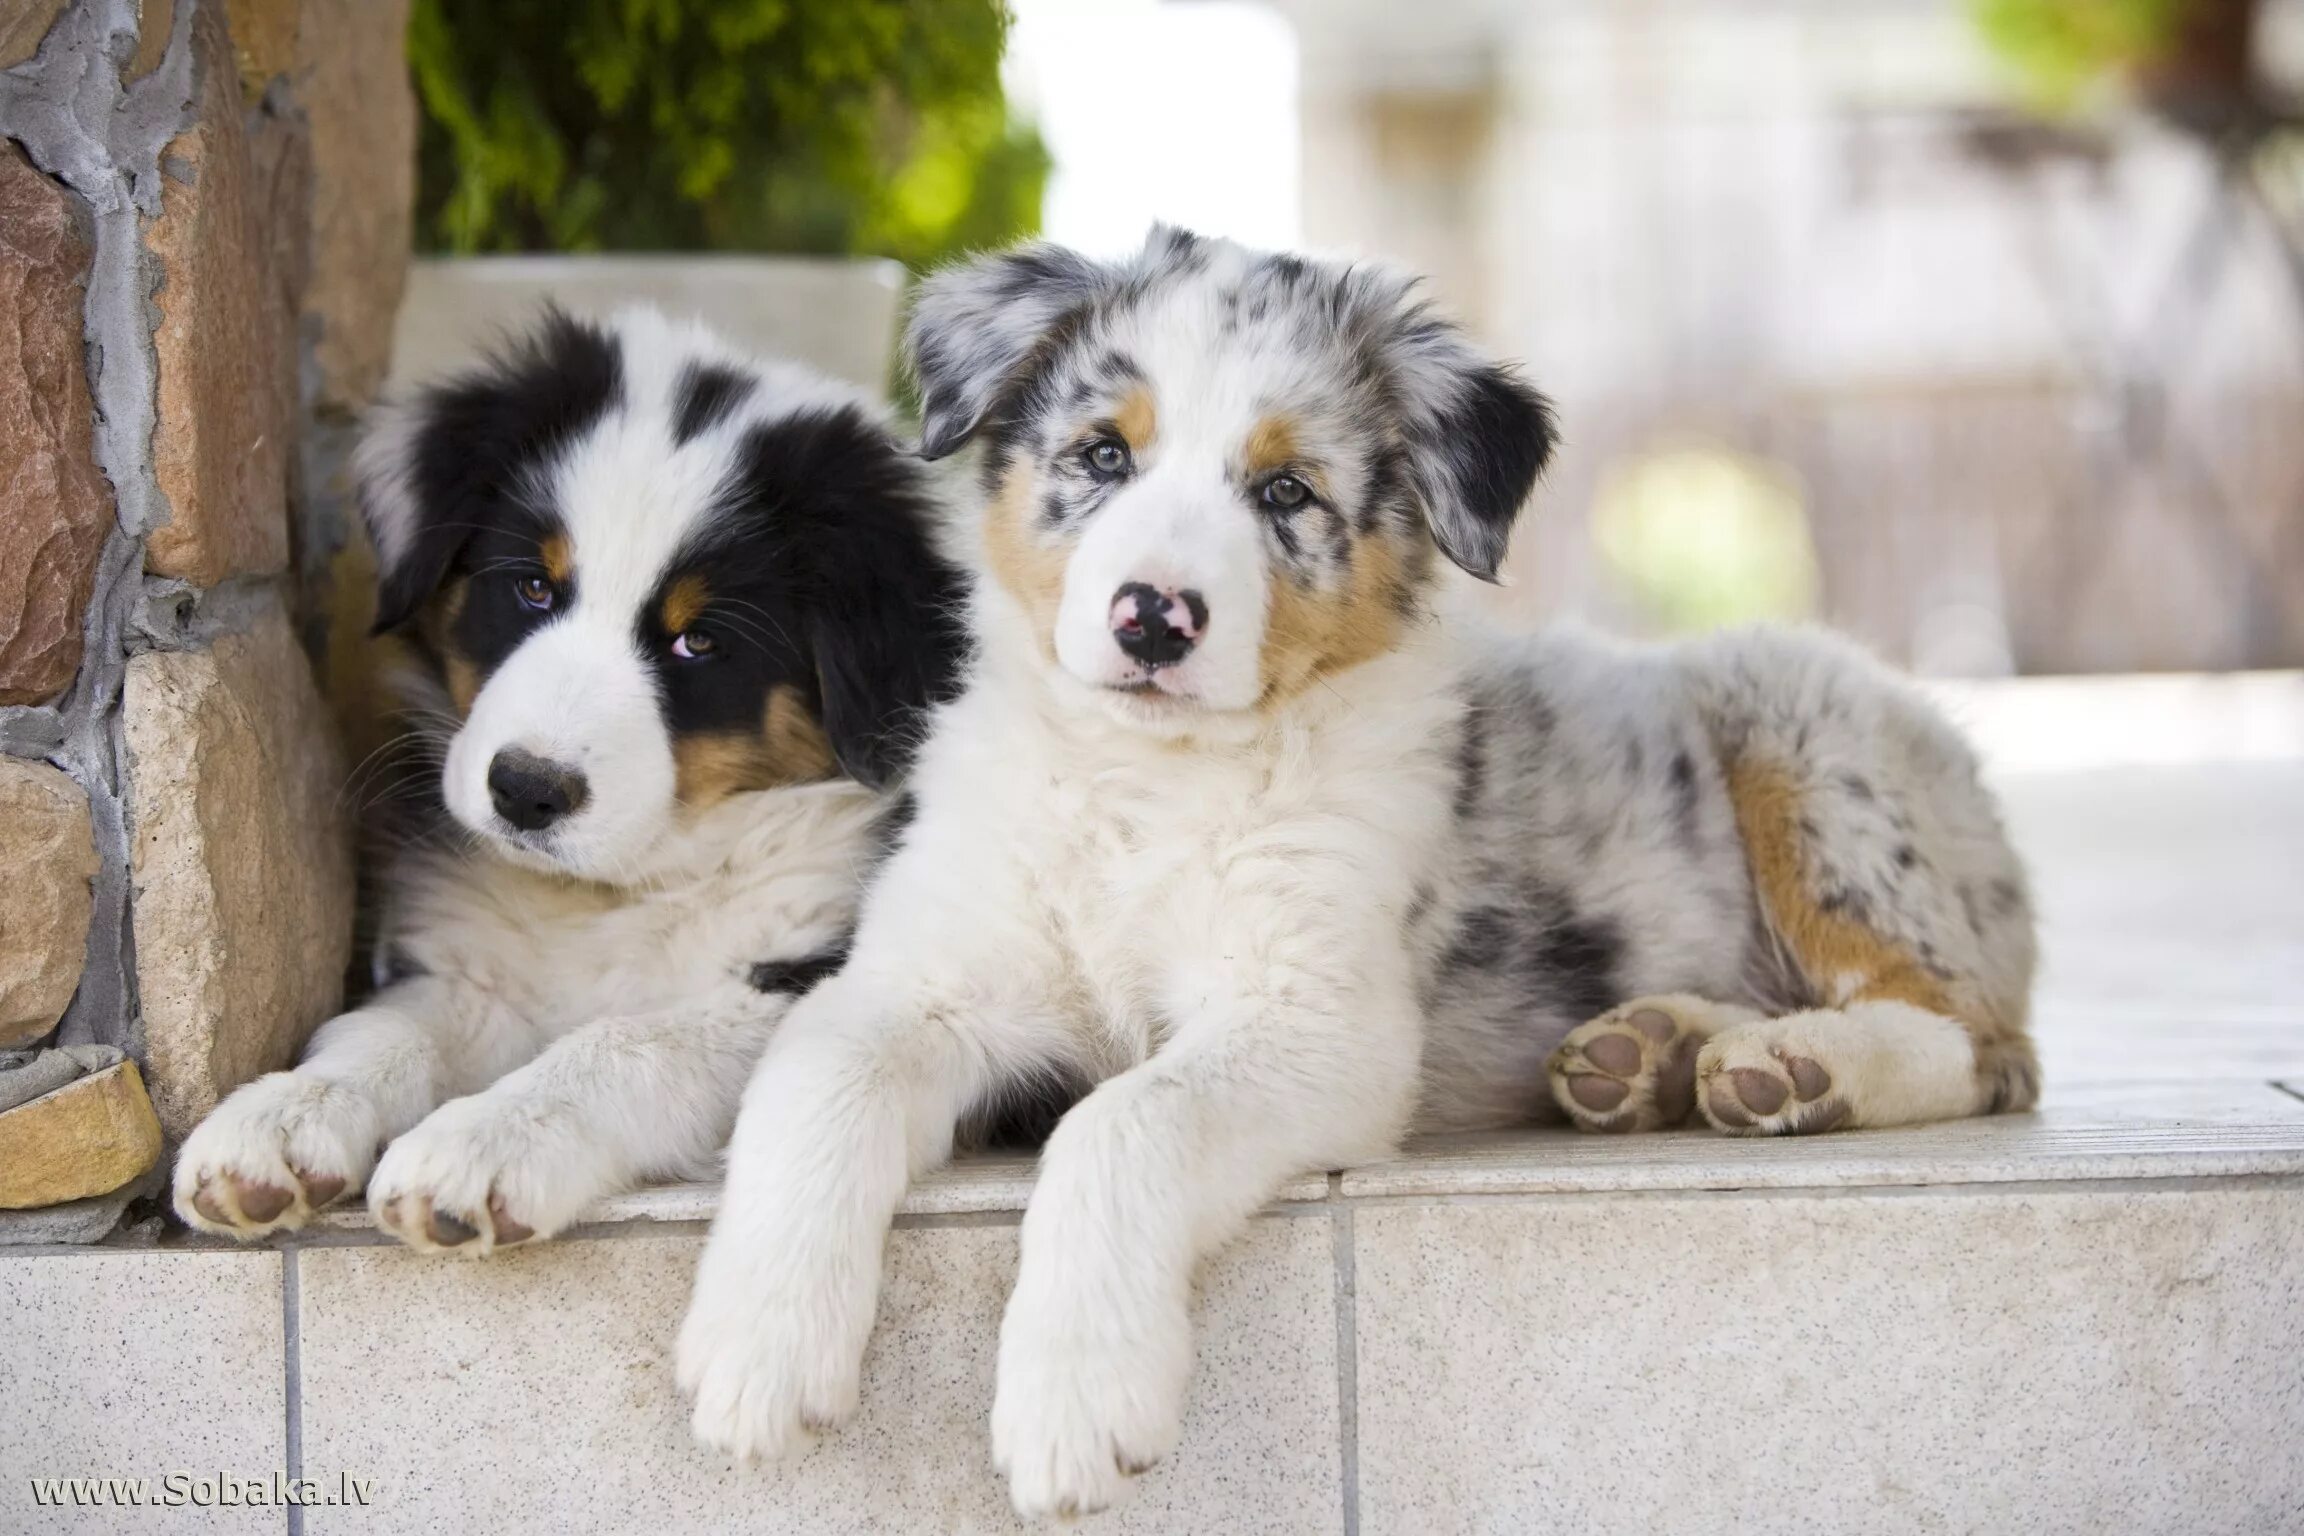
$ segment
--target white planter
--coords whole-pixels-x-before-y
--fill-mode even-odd
[[[887,385],[904,274],[895,261],[685,254],[665,256],[577,256],[434,258],[413,262],[397,325],[389,390],[397,394],[471,360],[496,340],[529,324],[548,299],[581,316],[600,316],[631,302],[652,302],[670,314],[701,317],[744,348],[800,360],[882,396]]]

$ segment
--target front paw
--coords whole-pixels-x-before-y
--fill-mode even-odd
[[[610,1191],[582,1153],[519,1108],[481,1094],[447,1103],[389,1146],[369,1183],[368,1204],[380,1228],[418,1251],[480,1255],[555,1235],[576,1219],[594,1198]]]
[[[1002,1330],[992,1427],[995,1464],[1009,1478],[1012,1503],[1022,1517],[1071,1519],[1103,1510],[1124,1497],[1131,1481],[1171,1452],[1179,1437],[1191,1359],[1190,1321],[1182,1305],[1114,1306],[1083,1327],[1061,1321],[1075,1311],[1028,1301],[1021,1286],[1008,1307]]]
[[[804,1282],[789,1261],[805,1255],[787,1250],[782,1263],[756,1264],[726,1235],[716,1232],[707,1248],[677,1346],[676,1371],[679,1388],[693,1400],[692,1431],[699,1442],[747,1462],[795,1457],[852,1417],[858,1404],[861,1360],[875,1296],[850,1294],[848,1286]]]
[[[367,1098],[349,1088],[281,1071],[249,1083],[226,1098],[187,1138],[176,1161],[171,1199],[178,1214],[193,1227],[246,1240],[304,1225],[315,1213],[363,1182],[373,1161],[379,1123]]]

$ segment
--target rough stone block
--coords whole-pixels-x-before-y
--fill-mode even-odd
[[[155,468],[171,519],[150,534],[146,564],[152,572],[210,585],[234,575],[281,572],[290,554],[285,492],[296,407],[296,318],[275,265],[270,187],[253,162],[220,6],[202,5],[192,23],[197,117],[162,153],[162,212],[147,225],[147,241],[161,269],[157,306],[158,425],[154,437]]]
[[[115,518],[111,491],[93,458],[93,410],[86,373],[82,305],[92,250],[76,198],[31,166],[13,144],[0,141],[0,705],[40,702],[65,689],[75,673],[82,651],[82,623],[105,537]]]
[[[0,1114],[0,1209],[24,1209],[49,1206],[110,1193],[137,1178],[156,1163],[162,1144],[160,1128],[135,1063],[123,1060]]]
[[[98,867],[86,794],[65,773],[44,764],[0,756],[0,1048],[39,1039],[53,1029],[73,996],[83,968],[92,901],[91,881]]]
[[[64,0],[17,0],[0,11],[0,69],[11,68],[34,57],[47,33],[64,7]]]
[[[289,72],[295,61],[302,0],[224,0],[237,70],[245,98],[252,103],[262,96],[271,78]]]
[[[125,685],[124,727],[131,760],[133,922],[151,1087],[161,1121],[173,1139],[182,1137],[230,1088],[286,1064],[311,1029],[337,1008],[352,935],[352,880],[349,842],[340,800],[344,777],[330,719],[284,614],[270,606],[246,634],[219,638],[210,652],[146,653],[131,660]]]
[[[296,96],[309,117],[315,174],[312,214],[313,263],[303,309],[317,321],[318,407],[342,413],[357,410],[373,399],[388,370],[395,320],[406,280],[412,232],[417,116],[404,56],[409,0],[304,0],[298,44]]]

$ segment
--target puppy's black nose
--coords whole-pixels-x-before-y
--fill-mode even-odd
[[[1157,588],[1143,582],[1131,582],[1119,587],[1110,610],[1110,625],[1116,642],[1126,655],[1150,668],[1172,665],[1184,659],[1204,631],[1208,620],[1206,604],[1197,590]]]
[[[489,765],[487,782],[496,813],[519,831],[541,831],[583,807],[588,795],[587,781],[579,771],[513,747],[498,752]]]

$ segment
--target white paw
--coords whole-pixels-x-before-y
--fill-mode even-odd
[[[245,1239],[302,1226],[314,1213],[363,1182],[372,1164],[380,1128],[372,1105],[357,1091],[290,1072],[276,1072],[245,1085],[226,1098],[187,1138],[177,1157],[172,1194],[176,1212],[195,1228]]]
[[[1020,1284],[1003,1321],[992,1423],[995,1464],[1008,1476],[1013,1507],[1026,1519],[1072,1519],[1105,1509],[1124,1497],[1132,1480],[1170,1453],[1178,1441],[1192,1355],[1189,1319],[1183,1305],[1118,1306],[1092,1315],[1077,1306],[1045,1305],[1039,1289]]]
[[[699,1442],[747,1462],[795,1457],[852,1417],[858,1404],[861,1361],[874,1309],[876,1274],[848,1284],[836,1283],[836,1266],[820,1266],[815,1275],[803,1275],[791,1249],[760,1262],[727,1234],[716,1231],[706,1251],[676,1349],[678,1386],[693,1400],[692,1431]]]
[[[1820,1043],[1805,1036],[1794,1020],[1777,1020],[1761,1028],[1727,1034],[1706,1043],[1697,1055],[1696,1103],[1712,1128],[1733,1135],[1817,1134],[1849,1124],[1851,1107],[1828,1062],[1831,1052]]]
[[[446,1103],[387,1147],[368,1185],[368,1203],[381,1229],[419,1251],[481,1254],[554,1235],[575,1220],[592,1200],[605,1192],[606,1177],[575,1146],[517,1103],[484,1093]]]

